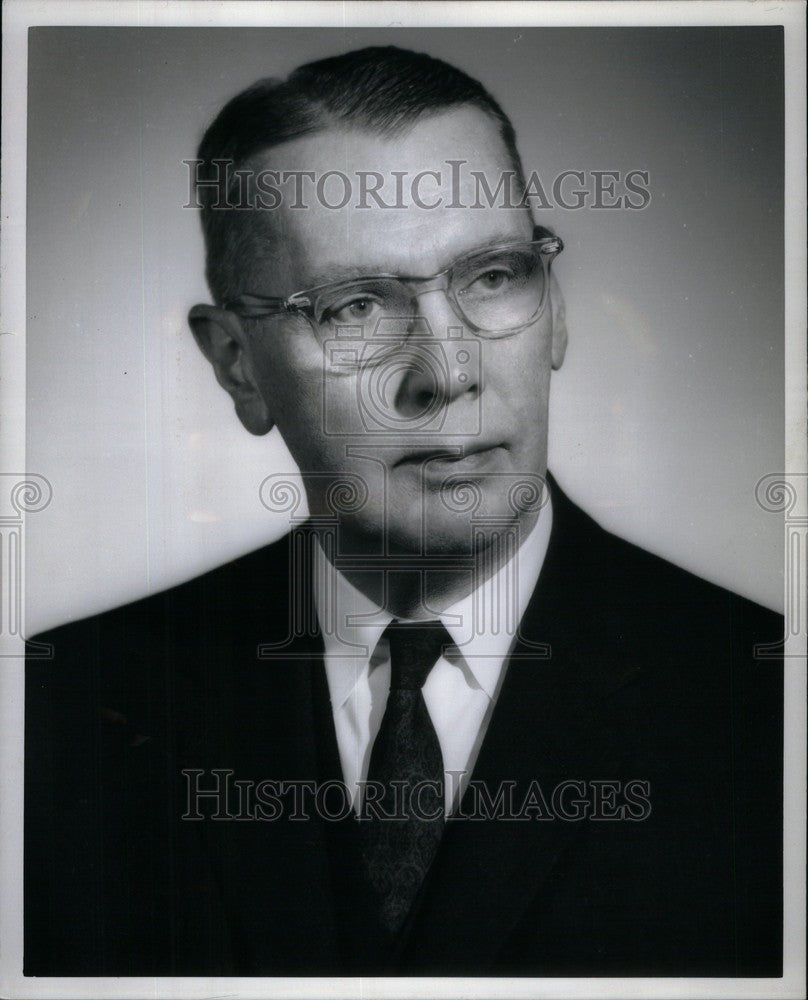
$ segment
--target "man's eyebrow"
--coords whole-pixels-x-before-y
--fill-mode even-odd
[[[427,277],[431,275],[404,272],[382,267],[361,266],[335,263],[321,270],[313,273],[306,283],[306,287],[313,288],[335,282],[351,280],[366,277],[390,275],[399,275],[403,277]],[[512,232],[498,232],[491,235],[481,243],[476,243],[455,253],[436,273],[439,273],[450,266],[457,260],[469,254],[490,249],[503,244],[530,242],[531,237],[523,237]]]
[[[324,269],[311,274],[306,284],[309,289],[334,282],[350,280],[367,276],[387,274],[394,273],[380,269],[371,269],[354,265],[339,264],[335,263]]]

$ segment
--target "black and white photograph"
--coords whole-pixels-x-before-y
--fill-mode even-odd
[[[805,614],[808,523],[805,424],[805,4],[739,4],[29,3],[4,6],[0,536],[1,582],[3,996],[523,996],[802,997],[805,983]]]

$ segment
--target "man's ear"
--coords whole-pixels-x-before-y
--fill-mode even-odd
[[[232,397],[238,417],[247,430],[256,435],[267,434],[272,428],[274,423],[254,375],[247,336],[239,318],[235,313],[217,307],[205,305],[196,305],[190,310],[188,321],[198,346],[213,368],[218,382]]]
[[[555,276],[551,272],[549,288],[552,323],[552,370],[559,370],[563,362],[567,346],[568,335],[567,331],[565,302],[560,286]]]

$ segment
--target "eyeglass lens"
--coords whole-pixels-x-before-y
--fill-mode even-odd
[[[544,300],[546,277],[540,254],[536,247],[517,247],[497,250],[463,259],[453,267],[448,278],[448,295],[464,318],[480,331],[494,336],[503,335],[532,321]],[[395,278],[368,278],[343,283],[321,290],[314,303],[314,317],[324,337],[332,336],[342,327],[351,327],[352,335],[374,340],[407,335],[418,313],[416,281],[411,284]]]

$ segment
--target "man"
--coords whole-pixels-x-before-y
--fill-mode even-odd
[[[169,591],[48,634],[55,659],[28,665],[25,973],[65,975],[779,975],[781,970],[781,789],[782,689],[777,671],[753,651],[782,634],[779,618],[604,533],[545,475],[550,374],[563,363],[567,336],[561,292],[550,270],[562,240],[533,224],[512,125],[482,85],[439,60],[391,48],[362,50],[300,68],[285,82],[261,81],[226,105],[201,142],[197,176],[214,304],[191,309],[192,333],[251,434],[278,428],[301,470],[311,517],[286,539]],[[290,485],[268,480],[267,503],[283,501]]]

